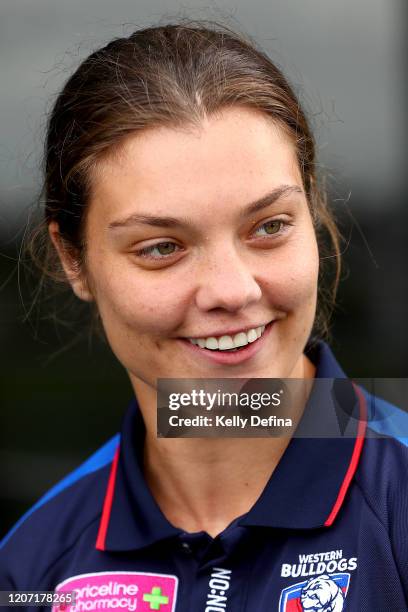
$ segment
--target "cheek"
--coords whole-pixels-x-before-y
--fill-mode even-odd
[[[289,249],[273,262],[272,266],[265,273],[265,286],[271,301],[277,307],[287,312],[301,311],[302,308],[315,308],[317,296],[317,292],[319,268],[319,259],[317,247],[313,242],[313,248],[308,247],[303,249],[298,244],[296,249]]]
[[[181,286],[158,272],[156,280],[149,274],[149,278],[138,270],[119,267],[107,266],[103,268],[110,271],[104,274],[99,272],[97,282],[97,303],[105,327],[127,329],[138,334],[157,334],[158,336],[175,328],[182,323],[184,315],[183,303],[185,301]]]

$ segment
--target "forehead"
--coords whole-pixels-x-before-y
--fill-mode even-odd
[[[134,212],[140,202],[145,207],[147,203],[155,208],[155,212],[163,212],[171,206],[176,214],[194,203],[195,208],[229,203],[233,206],[249,201],[282,184],[302,184],[294,143],[283,129],[262,113],[248,109],[234,108],[205,119],[199,127],[180,128],[158,127],[128,137],[112,156],[108,156],[100,162],[92,180],[91,201],[96,203],[99,214],[111,215]]]

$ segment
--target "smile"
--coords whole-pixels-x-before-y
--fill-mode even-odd
[[[228,335],[224,335],[219,337],[210,336],[205,338],[188,338],[189,342],[194,345],[197,345],[201,348],[212,350],[225,351],[235,351],[241,347],[245,346],[250,343],[254,342],[261,337],[264,332],[266,326],[263,325],[258,327],[250,329],[246,331],[242,331],[232,336]]]
[[[274,320],[267,324],[256,327],[230,336],[224,335],[219,337],[213,336],[205,338],[181,338],[178,340],[191,354],[192,358],[201,359],[222,365],[237,365],[247,361],[257,354],[265,344],[268,336],[277,321]],[[230,346],[230,348],[221,348],[224,346]],[[199,345],[204,343],[204,347]],[[236,346],[236,341],[239,346]]]

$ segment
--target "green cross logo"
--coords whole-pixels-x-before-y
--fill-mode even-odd
[[[152,588],[151,593],[147,593],[143,595],[143,601],[148,602],[151,610],[160,610],[160,606],[169,602],[169,598],[166,596],[161,594],[161,588],[156,586]]]

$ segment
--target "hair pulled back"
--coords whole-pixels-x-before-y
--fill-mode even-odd
[[[329,315],[334,302],[340,273],[339,233],[327,204],[325,193],[319,188],[316,173],[315,144],[306,117],[294,92],[278,67],[246,37],[218,24],[199,22],[189,22],[139,29],[127,37],[115,39],[86,58],[68,80],[56,100],[48,121],[44,160],[44,184],[43,189],[44,215],[43,224],[32,234],[28,250],[44,277],[67,283],[56,252],[49,238],[47,228],[51,221],[57,221],[63,242],[76,256],[80,268],[86,263],[86,245],[84,231],[92,174],[101,159],[113,153],[127,135],[155,127],[197,127],[206,118],[227,108],[239,105],[262,112],[284,129],[294,142],[305,191],[314,223],[321,258],[318,306],[314,330],[319,336],[327,332]]]

